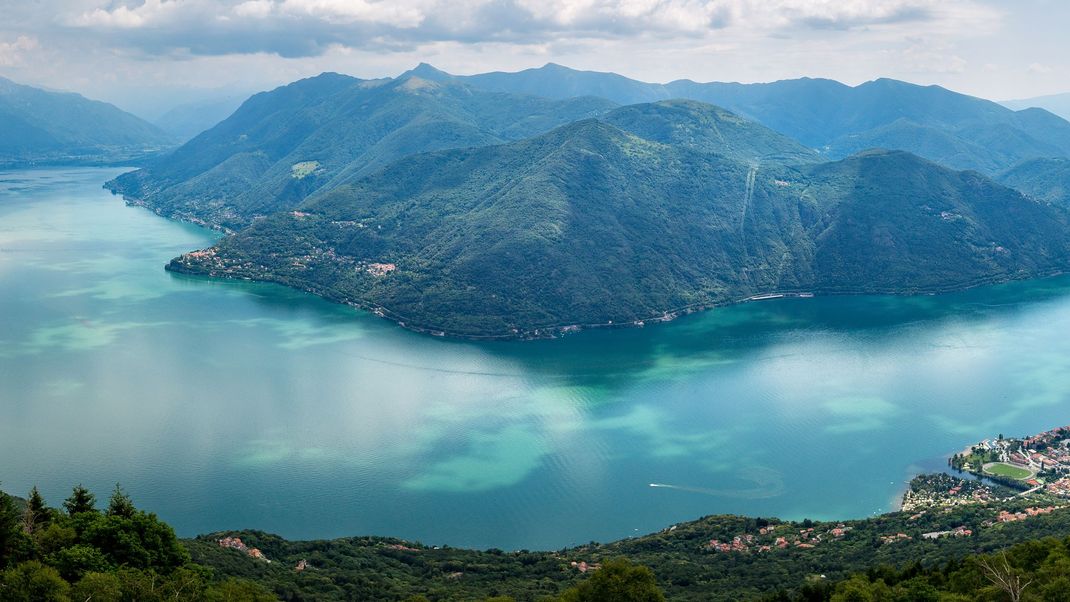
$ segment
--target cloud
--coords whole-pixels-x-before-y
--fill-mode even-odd
[[[1053,70],[1053,68],[1047,65],[1039,63],[1032,63],[1027,67],[1028,72],[1034,74],[1050,74]]]
[[[12,42],[0,42],[0,66],[5,66],[9,67],[21,63],[23,57],[26,52],[37,49],[39,46],[38,40],[34,37],[30,36],[20,35]]]
[[[945,42],[939,41],[935,42],[918,38],[908,38],[909,46],[899,54],[898,58],[902,63],[903,67],[915,73],[936,74],[961,73],[965,71],[967,64],[966,59],[954,53],[951,46]]]
[[[538,44],[560,41],[641,38],[704,38],[724,31],[765,36],[809,30],[851,30],[894,26],[906,23],[961,23],[991,14],[974,0],[401,0],[144,0],[140,3],[112,3],[62,16],[61,21],[67,28],[99,36],[153,55],[185,52],[196,55],[272,53],[287,57],[318,56],[333,47],[408,51],[423,44],[444,42]]]

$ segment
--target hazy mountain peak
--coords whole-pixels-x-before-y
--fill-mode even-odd
[[[398,79],[413,77],[417,77],[424,80],[433,81],[444,81],[454,78],[451,74],[441,70],[426,62],[421,62],[414,68],[400,75]]]

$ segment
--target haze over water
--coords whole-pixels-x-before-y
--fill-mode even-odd
[[[438,339],[412,333],[372,316],[275,285],[184,278],[162,270],[170,257],[212,244],[217,234],[130,207],[100,188],[115,169],[59,169],[0,173],[0,484],[8,492],[23,493],[36,483],[55,505],[80,481],[104,497],[120,481],[138,505],[156,512],[184,535],[249,527],[300,539],[375,534],[460,546],[546,549],[655,531],[676,522],[716,513],[828,519],[858,517],[889,510],[909,476],[980,438],[1000,433],[1018,435],[1070,423],[1070,277],[1018,283],[935,297],[850,297],[768,301],[721,309],[642,329],[586,332],[560,340],[487,344]]]

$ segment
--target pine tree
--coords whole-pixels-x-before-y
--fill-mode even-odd
[[[69,515],[73,516],[80,513],[95,511],[95,496],[86,488],[80,484],[74,488],[71,496],[64,501],[64,507]]]
[[[23,517],[24,529],[27,533],[33,533],[48,523],[50,516],[49,510],[37,487],[33,486],[29,495]]]
[[[107,514],[127,518],[132,518],[136,512],[135,508],[130,497],[122,490],[121,486],[117,483],[110,499]]]

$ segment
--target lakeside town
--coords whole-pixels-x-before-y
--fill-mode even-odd
[[[986,439],[951,457],[948,463],[951,467],[1021,491],[1020,495],[1042,492],[1061,497],[1070,497],[1070,426],[1062,426],[1037,434],[1021,438],[1006,438],[1001,434],[994,438]]]
[[[917,539],[968,538],[1001,525],[1039,518],[1070,507],[1070,425],[1021,438],[1008,438],[1001,435],[981,441],[948,458],[949,472],[918,475],[912,479],[902,499],[899,516],[905,520],[888,522],[897,529],[868,535],[884,546]],[[765,553],[791,549],[805,550],[844,539],[853,530],[852,521],[836,523],[778,522],[746,529],[727,538],[717,537],[709,539],[705,546],[708,551],[718,553]],[[974,507],[969,524],[945,524],[948,518]]]

